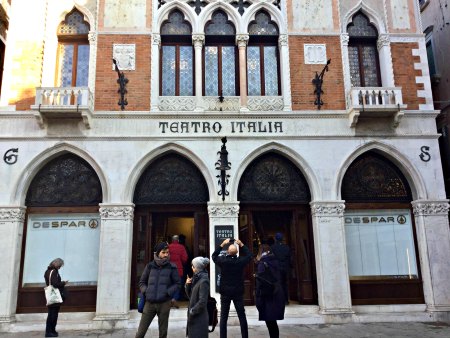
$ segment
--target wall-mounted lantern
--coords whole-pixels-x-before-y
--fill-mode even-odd
[[[124,110],[126,105],[128,105],[127,99],[125,97],[126,92],[127,94],[126,84],[130,81],[125,77],[124,73],[119,70],[116,60],[113,57],[113,61],[115,68],[115,69],[118,75],[117,83],[119,84],[119,88],[118,93],[120,93],[120,100],[118,101],[118,105],[121,106],[121,110],[123,111]]]
[[[331,62],[331,59],[328,59],[326,64],[320,74],[319,75],[316,71],[315,77],[312,81],[315,87],[314,94],[316,95],[316,99],[314,103],[317,107],[318,110],[320,110],[322,105],[324,104],[321,98],[321,94],[323,94],[322,87],[324,74],[328,71],[328,67]]]
[[[221,156],[215,164],[216,170],[220,170],[220,174],[215,177],[218,178],[218,184],[220,185],[220,189],[218,193],[219,196],[222,196],[222,201],[225,201],[225,196],[229,196],[229,192],[225,189],[228,184],[230,175],[227,174],[226,171],[231,169],[231,164],[228,160],[228,152],[226,146],[227,139],[228,138],[224,137],[221,139],[222,143],[221,150],[217,154]]]

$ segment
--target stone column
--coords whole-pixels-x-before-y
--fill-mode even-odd
[[[247,92],[247,69],[246,50],[249,38],[249,34],[239,34],[235,37],[238,45],[239,55],[239,68],[240,102],[240,111],[248,111],[247,103],[248,99]]]
[[[345,206],[344,201],[319,201],[310,203],[312,215],[317,279],[318,287],[318,293],[320,312],[323,314],[352,314],[352,308],[346,251],[344,221],[344,212]]]
[[[94,104],[93,100],[95,92],[96,67],[97,53],[97,33],[90,31],[88,35],[89,43],[89,48],[90,52],[89,59],[89,65],[88,86],[92,95],[92,100],[90,97],[89,104],[93,111],[93,108]],[[93,60],[92,62],[90,61]]]
[[[341,33],[341,52],[343,63],[344,86],[345,90],[345,96],[346,102],[352,87],[351,80],[350,67],[348,51],[349,38],[349,34],[345,33]]]
[[[292,111],[291,98],[291,87],[290,80],[291,82],[290,73],[290,62],[288,44],[288,35],[280,35],[279,39],[280,61],[281,91],[283,98],[283,111]]]
[[[159,60],[160,56],[161,38],[159,34],[153,34],[152,37],[151,63],[151,111],[160,111],[158,106],[159,102],[159,68],[160,64]]]
[[[134,204],[100,204],[101,228],[100,241],[99,264],[97,296],[96,316],[93,320],[115,320],[128,319],[130,300],[131,265]]]
[[[195,107],[195,111],[204,111],[203,100],[203,90],[202,81],[203,77],[202,75],[203,71],[202,64],[202,51],[205,40],[204,34],[195,34],[191,37],[194,45],[195,71],[195,94],[196,100]]]
[[[377,47],[379,56],[380,66],[380,70],[382,85],[382,87],[395,87],[393,68],[392,57],[390,46],[390,39],[389,34],[380,34],[377,43]]]
[[[448,215],[449,207],[448,200],[417,200],[412,202],[416,229],[424,292],[425,301],[429,312],[433,312],[450,311],[450,289],[449,285],[450,277],[450,266],[449,262],[450,252],[450,233]]]
[[[26,208],[19,206],[0,206],[0,247],[2,250],[2,256],[0,262],[0,283],[1,287],[0,296],[0,323],[14,321],[17,302],[21,255],[23,232]]]

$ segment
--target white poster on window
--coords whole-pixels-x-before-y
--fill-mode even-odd
[[[389,278],[417,278],[418,273],[416,261],[414,238],[410,210],[406,209],[389,209],[385,210],[354,210],[346,211],[344,216],[347,254],[349,273],[350,277]]]
[[[100,230],[100,217],[98,213],[90,214],[66,214],[58,215],[32,214],[28,215],[23,277],[23,286],[35,286],[44,284],[44,273],[49,263],[56,258],[63,258],[65,265],[59,270],[63,280],[69,280],[71,285],[96,285],[98,277],[98,265]]]

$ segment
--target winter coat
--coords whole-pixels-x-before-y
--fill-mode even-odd
[[[186,332],[188,338],[208,338],[208,331],[209,317],[207,309],[207,304],[210,288],[210,284],[208,274],[206,271],[202,271],[194,275],[191,283],[185,285],[186,293],[189,299],[188,316]]]
[[[65,284],[61,279],[58,269],[54,268],[48,267],[44,274],[44,276],[45,282],[48,287],[49,283],[49,280],[50,274],[53,270],[53,273],[51,275],[51,284],[53,287],[58,288],[64,301],[64,288]],[[61,303],[55,303],[47,306],[51,307],[57,307],[61,305]]]
[[[258,310],[259,314],[259,321],[267,321],[282,320],[284,319],[285,303],[285,299],[284,295],[283,290],[279,282],[280,280],[280,276],[279,263],[276,257],[272,253],[262,257],[257,266],[257,272],[260,273],[266,269],[266,265],[263,263],[266,263],[268,268],[271,270],[273,275],[277,278],[278,282],[275,288],[274,294],[269,296],[258,296],[258,290],[256,293],[256,306]]]
[[[219,288],[219,293],[228,296],[234,296],[243,295],[244,291],[244,279],[243,272],[246,266],[252,259],[251,251],[245,245],[240,248],[240,256],[234,255],[218,256],[223,248],[219,245],[211,256],[216,265],[220,267],[220,272],[221,276]]]
[[[184,246],[178,243],[178,241],[175,241],[170,244],[169,245],[170,261],[176,265],[178,269],[178,273],[180,277],[183,276],[183,265],[187,262],[188,258],[188,256],[186,250]]]
[[[163,266],[159,266],[153,261],[147,265],[140,279],[139,284],[140,291],[145,294],[146,300],[152,303],[162,303],[173,298],[173,295],[177,292],[180,287],[180,279],[177,268],[176,266],[168,261]]]
[[[280,269],[283,272],[287,272],[290,270],[291,262],[291,254],[289,246],[280,242],[277,242],[271,246],[271,250],[278,260]]]

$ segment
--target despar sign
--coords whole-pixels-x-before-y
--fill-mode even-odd
[[[365,214],[351,215],[345,214],[344,219],[345,225],[402,225],[408,222],[409,218],[409,215],[406,211],[405,213],[393,214],[369,214],[363,215]]]
[[[46,230],[51,229],[55,230],[60,229],[79,229],[94,230],[98,228],[100,224],[100,219],[99,215],[93,214],[86,214],[88,215],[76,216],[56,216],[50,215],[46,216],[40,215],[30,215],[28,222],[29,227],[33,230]]]

